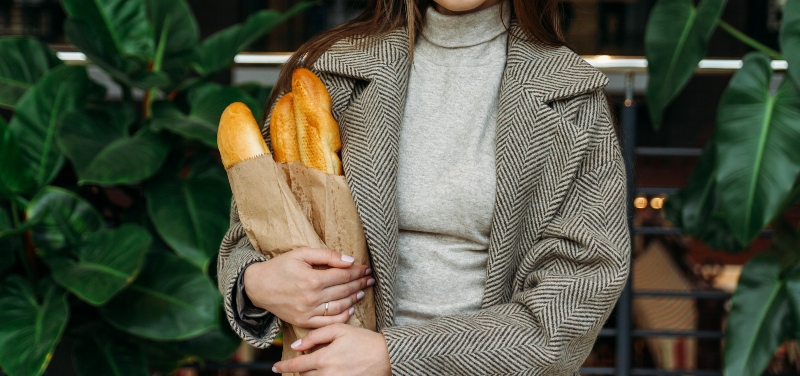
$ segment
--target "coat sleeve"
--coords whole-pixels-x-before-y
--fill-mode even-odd
[[[238,335],[254,347],[263,348],[270,346],[280,330],[281,320],[271,314],[261,315],[245,320],[242,310],[245,298],[240,278],[246,267],[257,262],[268,261],[267,257],[254,249],[249,240],[240,222],[235,202],[231,205],[230,220],[230,227],[222,241],[218,257],[218,286],[223,297],[223,303],[227,318],[231,326]]]
[[[557,212],[533,247],[524,251],[519,262],[518,280],[524,281],[516,290],[510,302],[485,308],[471,315],[441,317],[421,326],[401,326],[389,327],[382,330],[387,342],[393,375],[573,375],[588,355],[599,332],[611,311],[628,277],[630,258],[630,238],[626,217],[626,185],[625,170],[617,139],[602,92],[597,92],[589,102],[590,110],[601,112],[592,125],[586,126],[593,143]]]

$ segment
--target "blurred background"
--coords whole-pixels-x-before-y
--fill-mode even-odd
[[[774,248],[775,225],[768,224],[750,241],[727,247],[718,241],[700,240],[665,214],[670,197],[690,184],[690,177],[716,129],[720,100],[740,66],[742,57],[755,49],[718,27],[709,37],[704,56],[718,68],[699,70],[688,80],[685,87],[664,109],[661,123],[656,127],[648,111],[645,34],[657,0],[576,0],[560,2],[568,45],[606,73],[612,81],[606,90],[619,123],[631,175],[631,226],[634,238],[631,286],[612,315],[582,369],[582,374],[653,375],[722,375],[726,324],[743,265],[755,256]],[[313,35],[351,19],[360,11],[361,2],[348,0],[324,0],[297,13],[240,52],[255,58],[252,62],[239,61],[209,73],[189,73],[189,77],[200,77],[210,84],[243,88],[260,107],[270,87],[276,81],[282,59]],[[53,0],[0,0],[0,36],[33,36],[57,52],[76,52],[63,31],[67,17],[61,2]],[[166,363],[180,367],[148,368],[149,372],[183,375],[270,375],[271,363],[280,357],[280,347],[260,351],[241,344],[231,358],[210,360],[184,352]],[[767,48],[781,51],[780,34],[787,0],[728,0],[720,18]],[[136,205],[145,205],[145,192],[135,183],[116,188],[81,178],[81,172],[58,171],[50,184],[71,187],[80,179],[89,182],[72,189],[94,205],[111,228],[128,221]],[[267,9],[286,12],[298,3],[293,0],[187,0],[202,39],[247,20],[252,14]],[[784,331],[800,332],[790,325],[775,327],[768,345],[753,340],[767,355],[765,375],[800,375],[800,352],[793,334]],[[124,83],[90,64],[89,77],[106,88],[106,100],[147,102],[145,88],[127,93]],[[45,374],[54,375],[85,374],[73,368],[72,348],[56,353]],[[165,238],[160,245],[184,256],[163,233],[156,214],[150,211],[153,223],[140,225]],[[800,214],[797,205],[789,205],[778,218],[796,230]],[[213,282],[213,254],[197,262]],[[20,255],[4,273],[24,274]],[[0,107],[0,116],[9,123],[14,116],[13,107]],[[784,76],[785,66],[770,78],[773,92]],[[80,56],[60,55],[70,65],[86,64]],[[85,311],[73,306],[70,325]],[[190,114],[193,103],[190,97],[179,109]],[[81,340],[67,341],[65,346],[79,346]],[[73,165],[78,160],[67,153]],[[787,321],[789,316],[774,316]]]

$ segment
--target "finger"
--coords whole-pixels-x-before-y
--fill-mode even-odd
[[[320,304],[315,311],[315,316],[330,316],[337,315],[342,312],[346,311],[354,305],[365,296],[364,291],[359,291],[350,296],[342,299],[333,301],[327,302],[327,312],[325,311],[326,303]]]
[[[358,279],[367,275],[368,267],[364,265],[354,265],[345,269],[337,268],[333,268],[319,271],[321,278],[320,278],[326,287],[344,284]]]
[[[375,280],[368,276],[346,283],[328,287],[322,290],[321,296],[324,301],[334,301],[348,297],[374,284]]]
[[[311,331],[303,338],[296,341],[289,346],[296,351],[304,351],[309,350],[317,345],[330,343],[343,334],[343,332],[347,329],[347,325],[343,324],[333,324],[317,329]]]
[[[335,251],[326,249],[304,248],[299,248],[297,254],[301,260],[311,265],[327,265],[336,268],[347,268],[353,265],[354,258],[350,256],[341,254]]]
[[[329,308],[329,316],[324,316],[320,315],[311,317],[307,323],[308,328],[316,329],[317,328],[321,328],[330,325],[340,323],[346,323],[354,313],[354,308],[345,309],[343,312],[333,315],[330,314],[330,306]]]
[[[274,373],[283,373],[306,372],[316,369],[315,358],[312,352],[312,354],[301,355],[291,359],[275,363],[272,369]]]

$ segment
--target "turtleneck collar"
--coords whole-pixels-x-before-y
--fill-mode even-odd
[[[510,5],[503,1],[488,8],[475,12],[462,15],[445,15],[436,11],[432,5],[427,9],[425,23],[422,34],[430,43],[447,48],[454,48],[474,46],[491,40],[506,32],[510,22]]]

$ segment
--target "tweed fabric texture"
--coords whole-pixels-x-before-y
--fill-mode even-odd
[[[573,375],[585,359],[627,280],[630,260],[630,241],[626,218],[625,169],[602,88],[607,84],[607,78],[566,47],[544,47],[527,41],[514,20],[509,31],[507,61],[500,89],[495,153],[497,186],[482,307],[476,314],[439,317],[422,326],[392,326],[394,314],[394,290],[397,262],[397,228],[396,183],[399,135],[408,80],[409,54],[405,30],[397,30],[383,36],[337,42],[312,67],[329,89],[333,100],[333,114],[340,124],[344,172],[364,226],[374,273],[377,323],[387,342],[394,375]],[[255,347],[267,347],[277,333],[281,320],[275,319],[262,336],[253,336],[233,315],[233,293],[236,281],[246,264],[267,259],[252,249],[233,209],[230,230],[221,244],[218,279],[228,317],[235,331]]]

